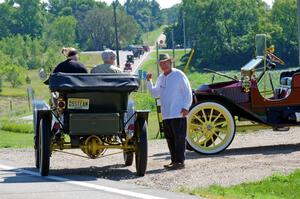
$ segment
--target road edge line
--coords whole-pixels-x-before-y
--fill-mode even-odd
[[[24,173],[30,175],[37,177],[49,179],[53,181],[62,182],[70,184],[79,186],[98,190],[102,191],[116,194],[126,196],[142,199],[165,199],[167,198],[158,197],[146,194],[129,191],[110,187],[99,185],[94,184],[85,182],[81,182],[68,179],[63,177],[54,176],[48,175],[50,176],[41,177],[39,173],[37,172],[32,171],[18,168],[4,165],[0,164],[0,168],[5,170],[8,171],[12,171]]]

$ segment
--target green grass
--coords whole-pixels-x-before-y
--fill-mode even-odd
[[[31,123],[19,123],[11,121],[1,121],[2,125],[0,126],[0,130],[7,131],[7,132],[11,132],[27,134],[33,134],[34,132],[33,128],[33,124]]]
[[[93,67],[95,66],[103,63],[101,56],[101,54],[99,53],[81,53],[80,56],[80,61],[85,64],[85,67],[86,65],[88,69],[94,68]]]
[[[155,44],[155,43],[161,34],[162,34],[165,27],[166,26],[161,26],[161,27],[157,29],[150,32],[147,32],[142,35],[142,39],[144,43],[145,44],[149,44],[147,45],[154,46]]]
[[[256,182],[248,183],[244,183],[239,185],[227,187],[215,186],[211,186],[207,188],[199,188],[193,189],[183,188],[179,191],[203,197],[214,199],[300,199],[300,170],[298,170],[287,176],[279,174],[275,174],[263,180]]]
[[[0,138],[1,136],[0,143],[0,148],[26,148],[33,147],[33,134],[24,134],[9,132],[0,130]]]

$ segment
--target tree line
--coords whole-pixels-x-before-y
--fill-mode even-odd
[[[275,45],[277,55],[285,60],[287,65],[294,67],[298,66],[298,41],[297,36],[298,32],[297,25],[297,5],[296,0],[275,0],[272,8],[262,0],[208,0],[202,1],[188,0],[184,0],[179,7],[179,15],[176,21],[165,30],[167,37],[167,43],[170,48],[172,45],[172,39],[171,32],[174,31],[175,43],[179,44],[183,44],[183,16],[186,24],[187,43],[196,49],[196,57],[193,65],[198,66],[194,69],[200,70],[204,67],[209,67],[215,69],[227,70],[238,69],[246,63],[250,58],[254,56],[254,39],[256,34],[262,33],[266,33],[268,38],[268,45]]]
[[[70,46],[78,48],[83,51],[86,50],[102,50],[105,48],[115,49],[115,39],[113,9],[113,5],[109,5],[103,2],[92,0],[48,0],[45,4],[39,0],[5,0],[0,6],[0,86],[1,80],[5,79],[9,81],[13,87],[20,85],[25,79],[19,74],[24,74],[24,70],[29,69],[34,69],[42,67],[51,70],[62,58],[58,50],[65,46]],[[155,29],[164,23],[165,18],[161,17],[159,4],[154,0],[127,0],[124,6],[117,2],[117,22],[120,46],[124,47],[130,44],[143,44],[142,37],[143,32]]]

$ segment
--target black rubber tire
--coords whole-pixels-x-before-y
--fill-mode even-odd
[[[186,150],[190,151],[194,151],[194,150],[188,142],[186,140]]]
[[[48,176],[49,172],[50,162],[50,152],[51,154],[50,147],[50,142],[51,124],[51,119],[48,117],[43,117],[40,121],[40,127],[39,146],[39,159],[40,161],[39,166],[40,175],[43,176]]]
[[[40,119],[37,114],[38,113],[34,112],[33,122],[34,128],[34,148],[35,162],[35,166],[38,170],[39,169],[39,165],[40,161],[39,156],[39,131]]]
[[[138,119],[135,124],[136,133],[135,131],[136,137],[136,145],[135,158],[136,166],[137,176],[144,176],[146,172],[147,166],[148,151],[147,140],[147,121],[144,119]]]
[[[133,163],[134,156],[134,152],[128,152],[124,150],[123,155],[125,163],[125,166],[131,166]]]

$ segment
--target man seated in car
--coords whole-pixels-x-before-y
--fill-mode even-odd
[[[116,66],[115,67],[116,58],[116,54],[111,50],[105,50],[102,54],[102,59],[104,63],[104,64],[99,65],[94,67],[91,71],[91,73],[122,73],[122,70]]]
[[[116,58],[116,54],[111,50],[105,50],[102,54],[102,59],[104,63],[95,67],[91,70],[91,73],[110,73],[119,74],[123,73],[121,69],[119,67],[115,66]],[[129,134],[133,135],[134,133],[134,129],[135,117],[131,117],[133,116],[135,112],[134,107],[134,102],[130,99],[129,99],[127,107],[127,112],[125,115],[124,122],[128,124],[126,124],[126,130],[127,128]]]
[[[74,48],[63,48],[61,52],[62,52],[63,55],[65,55],[67,59],[64,61],[58,64],[54,70],[53,69],[53,73],[60,73],[58,72],[67,73],[88,73],[88,71],[84,65],[77,60],[79,60],[78,51]]]
[[[88,71],[84,65],[77,60],[79,60],[78,51],[74,48],[62,48],[61,52],[67,59],[56,66],[52,73],[88,73]],[[49,84],[49,80],[48,78],[45,82],[44,80],[44,84],[48,85]]]

